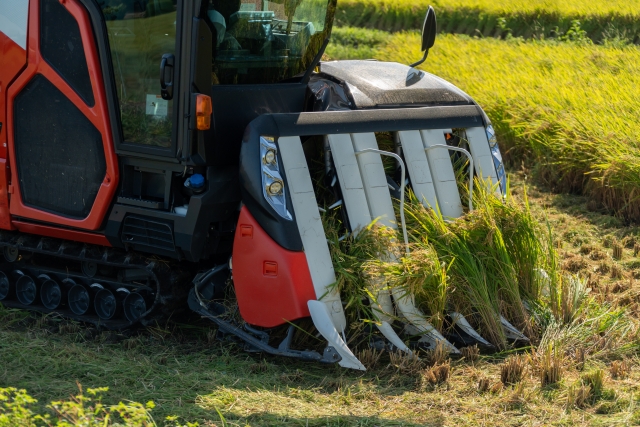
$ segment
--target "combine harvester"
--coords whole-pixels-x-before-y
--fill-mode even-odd
[[[402,64],[371,61],[320,62],[331,31],[337,0],[13,0],[0,2],[0,200],[0,243],[4,256],[0,274],[0,299],[5,306],[61,315],[116,330],[154,322],[185,306],[216,323],[219,332],[239,336],[250,350],[365,369],[346,344],[346,320],[340,296],[331,286],[336,280],[320,211],[341,207],[348,230],[340,233],[356,232],[379,217],[386,225],[406,227],[395,217],[391,194],[401,198],[409,185],[427,207],[438,207],[446,218],[463,214],[451,154],[468,155],[472,174],[505,187],[504,169],[489,118],[467,94],[437,77]],[[425,319],[410,297],[387,290],[382,281],[374,284],[378,329],[390,347],[410,352],[413,345],[432,347],[440,340],[457,352]],[[295,349],[292,339],[298,323],[309,317],[327,343],[323,351]],[[323,152],[325,182],[336,203],[318,207],[319,181],[309,171]],[[435,13],[430,8],[425,21],[422,48],[425,60],[436,35]],[[466,342],[485,342],[459,313],[449,315]],[[384,131],[396,138],[393,152],[381,150],[375,136]],[[382,156],[394,157],[398,173],[386,175]],[[274,344],[274,330],[287,331]],[[505,323],[513,338],[522,337]]]

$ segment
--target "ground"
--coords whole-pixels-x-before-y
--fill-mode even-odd
[[[365,373],[343,370],[336,366],[325,366],[245,353],[234,343],[217,341],[206,325],[172,324],[166,328],[150,328],[130,336],[98,331],[60,319],[2,309],[0,313],[0,385],[24,388],[43,405],[53,400],[64,399],[76,393],[79,387],[110,387],[103,400],[109,404],[124,400],[156,403],[152,413],[158,425],[164,425],[166,415],[178,416],[180,422],[197,422],[201,425],[258,426],[358,426],[603,425],[631,425],[640,423],[640,410],[636,410],[640,388],[640,372],[635,351],[577,363],[575,357],[562,358],[563,376],[557,384],[541,386],[535,353],[526,348],[478,358],[475,362],[465,359],[451,360],[448,380],[434,386],[430,380],[429,368],[383,355],[374,367]],[[554,230],[564,270],[587,277],[594,303],[627,306],[627,316],[637,319],[639,287],[637,282],[640,266],[636,242],[640,229],[609,215],[590,211],[585,196],[559,195],[527,182],[527,191],[533,211],[542,218],[546,216]],[[604,383],[598,394],[576,407],[576,394],[585,374],[597,370],[604,372]],[[505,360],[512,353],[522,354],[523,380],[515,385],[503,386],[500,373]],[[523,196],[526,171],[511,171],[511,189],[516,196]],[[615,358],[624,360],[622,373],[615,372],[621,365]],[[614,254],[614,248],[620,246],[623,252]],[[630,337],[635,347],[635,331]]]

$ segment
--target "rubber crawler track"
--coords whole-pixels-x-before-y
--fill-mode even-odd
[[[147,311],[133,321],[129,321],[120,311],[120,315],[108,320],[100,319],[91,308],[86,314],[76,315],[67,307],[50,310],[41,305],[39,296],[32,305],[21,304],[14,295],[0,301],[4,306],[46,313],[56,312],[67,318],[114,330],[122,330],[138,325],[146,325],[157,322],[161,322],[177,310],[185,310],[186,300],[193,275],[175,260],[147,256],[112,248],[8,231],[0,231],[0,251],[10,248],[17,249],[21,255],[19,259],[13,262],[6,262],[0,253],[0,270],[6,274],[13,285],[17,269],[35,279],[40,273],[55,277],[59,281],[63,276],[86,286],[92,283],[98,283],[115,294],[117,290],[123,288],[131,292],[137,292],[144,296]],[[87,277],[82,271],[82,262],[97,263],[98,273],[95,277]]]

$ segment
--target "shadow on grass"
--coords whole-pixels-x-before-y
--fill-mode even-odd
[[[399,419],[386,419],[375,417],[341,416],[316,417],[306,418],[299,418],[275,415],[270,413],[259,413],[253,414],[248,417],[242,417],[230,412],[225,418],[225,424],[229,426],[237,425],[266,426],[277,426],[328,427],[397,427],[437,427],[444,426],[445,420],[441,415],[433,415],[433,417],[416,423]]]

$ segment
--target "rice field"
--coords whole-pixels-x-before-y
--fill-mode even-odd
[[[506,0],[498,4],[487,0],[435,0],[441,31],[498,37],[474,38],[463,35],[440,35],[423,69],[449,80],[473,96],[490,115],[513,177],[510,196],[504,203],[476,186],[475,209],[451,224],[410,198],[406,209],[411,240],[410,255],[402,255],[389,230],[372,227],[371,232],[339,241],[338,217],[325,217],[326,225],[331,225],[332,254],[353,337],[374,319],[365,299],[371,294],[370,278],[384,276],[389,287],[400,287],[415,295],[416,302],[439,331],[446,328],[443,315],[451,309],[467,314],[472,324],[501,351],[487,356],[468,346],[459,359],[438,350],[422,353],[419,360],[396,353],[380,353],[352,342],[369,372],[361,373],[246,353],[241,346],[217,340],[209,325],[182,318],[135,333],[120,334],[88,328],[56,317],[0,309],[0,426],[276,426],[507,426],[518,425],[601,426],[640,424],[638,385],[640,381],[640,228],[627,222],[640,220],[640,129],[636,113],[640,91],[640,50],[628,44],[640,34],[639,0],[592,4],[584,0],[568,2]],[[352,26],[335,28],[328,56],[335,59],[371,58],[409,63],[419,58],[417,33],[392,31],[420,27],[428,3],[418,1],[340,0],[339,20]],[[518,349],[509,348],[495,319],[501,314],[530,336],[533,345]],[[399,262],[380,262],[380,252],[396,250]],[[552,195],[548,188],[565,192]],[[570,22],[580,18],[580,28]],[[538,41],[513,38],[521,35]]]
[[[392,31],[408,30],[421,28],[426,11],[430,4],[435,8],[438,18],[439,30],[444,32],[491,37],[521,36],[527,38],[558,38],[563,36],[576,37],[569,31],[575,26],[574,21],[579,21],[579,25],[585,36],[596,42],[624,39],[637,44],[640,40],[640,2],[636,0],[614,0],[596,3],[585,0],[562,1],[554,0],[508,0],[497,2],[486,0],[420,0],[416,1],[402,0],[340,0],[337,13],[338,23],[343,26],[355,26]]]
[[[637,121],[638,100],[640,96],[640,50],[635,47],[617,48],[569,43],[555,43],[515,40],[479,39],[455,35],[441,35],[422,69],[449,80],[475,98],[489,115],[497,129],[503,152],[514,167],[519,167],[522,161],[540,179],[556,190],[575,192],[583,191],[591,196],[593,209],[605,209],[629,219],[640,220],[640,127]],[[384,32],[350,28],[337,28],[334,37],[339,44],[330,48],[328,54],[334,58],[363,57],[372,53],[376,59],[409,63],[420,57],[418,33],[389,34]]]
[[[138,425],[177,426],[197,423],[201,426],[378,426],[385,427],[515,425],[595,426],[634,425],[640,422],[637,388],[639,382],[637,321],[640,311],[638,278],[640,228],[626,226],[611,216],[587,211],[585,196],[553,195],[531,185],[527,191],[533,217],[542,219],[546,215],[556,238],[557,263],[563,274],[578,274],[585,279],[581,286],[570,282],[559,291],[557,314],[564,324],[552,323],[541,337],[538,347],[519,349],[520,356],[513,356],[514,350],[486,356],[469,351],[459,359],[433,354],[416,361],[386,353],[362,352],[358,355],[370,369],[364,374],[333,367],[250,354],[230,342],[216,340],[207,325],[191,321],[161,325],[133,334],[123,335],[89,328],[52,316],[33,315],[0,308],[0,421],[0,426],[37,425],[17,422],[43,413],[56,422],[65,413],[68,425],[78,425],[78,382],[83,388],[84,418],[96,421],[82,425],[118,425],[113,406],[128,410],[128,416],[140,420]],[[524,200],[522,175],[516,175],[511,187],[515,199]],[[26,390],[37,402],[6,389],[7,385]],[[110,388],[93,395],[87,389]],[[95,410],[100,395],[103,409]],[[105,422],[107,412],[113,416]]]

